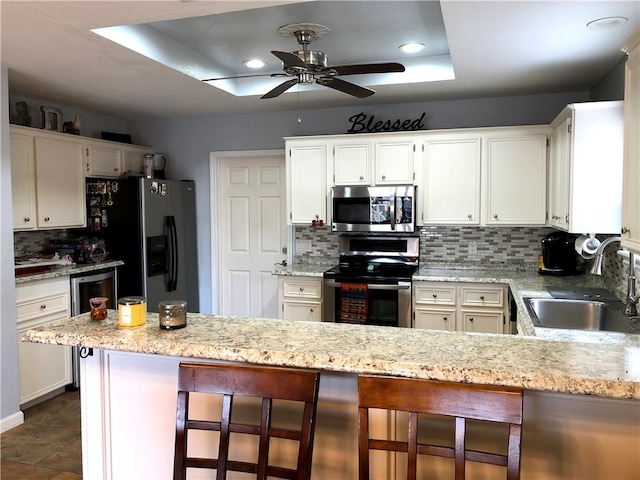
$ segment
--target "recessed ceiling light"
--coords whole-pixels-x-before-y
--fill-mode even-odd
[[[251,59],[253,60],[248,60],[242,63],[246,66],[250,68],[255,69],[263,68],[267,64],[263,61],[258,59]]]
[[[421,43],[410,43],[402,45],[399,48],[402,52],[407,53],[415,53],[420,51],[425,48],[425,45]]]
[[[593,20],[586,24],[587,28],[594,30],[599,30],[615,28],[624,24],[629,20],[625,17],[617,16],[612,16],[610,17],[605,17]]]

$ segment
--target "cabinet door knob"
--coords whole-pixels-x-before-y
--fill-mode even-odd
[[[299,287],[299,291],[302,292],[304,291],[304,287]]]
[[[471,322],[473,322],[474,319],[472,318],[474,317],[470,317],[469,320]]]
[[[24,220],[24,222],[30,222],[30,217],[25,217]]]
[[[498,219],[498,215],[496,213],[495,215],[494,213],[493,218],[497,220]]]
[[[364,178],[365,177],[361,176],[360,175],[359,180],[363,180]]]
[[[41,311],[42,310],[46,309],[46,304],[41,304],[40,307]]]
[[[433,298],[437,298],[437,294],[432,294]]]
[[[44,221],[46,222],[50,221],[50,217],[44,217]]]
[[[446,321],[448,320],[448,317],[445,316],[444,318],[443,316],[443,320]]]
[[[118,172],[120,170],[118,168],[114,168],[114,172]]]
[[[313,313],[314,312],[314,308],[310,308],[310,312]]]
[[[480,298],[480,300],[484,301],[485,298],[484,295],[482,295],[478,298]]]
[[[470,221],[472,219],[472,215],[470,214],[467,215],[467,216]]]
[[[384,180],[386,179],[386,175],[382,175],[381,177],[383,181]]]

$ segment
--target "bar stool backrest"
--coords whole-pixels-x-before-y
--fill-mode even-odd
[[[506,467],[506,479],[511,480],[519,479],[520,468],[521,435],[523,398],[521,389],[393,377],[360,375],[358,379],[359,409],[359,480],[369,480],[369,450],[378,450],[407,453],[407,480],[416,480],[418,455],[427,455],[454,458],[455,480],[465,479],[465,461],[493,464]],[[508,450],[506,455],[469,450],[465,447],[466,429],[466,419],[484,420],[509,424]],[[369,433],[368,408],[409,412],[407,442],[387,439],[371,439]],[[418,442],[418,413],[455,417],[455,432],[454,447],[422,444]]]
[[[319,382],[319,371],[288,368],[247,365],[188,363],[182,362],[179,367],[174,470],[174,480],[185,480],[188,467],[216,469],[217,480],[224,480],[228,471],[251,473],[259,480],[269,477],[300,480],[308,480],[310,476]],[[189,417],[189,395],[193,392],[222,395],[221,415],[219,420],[198,420]],[[207,458],[196,458],[187,456],[188,433],[194,430],[220,431],[217,457]],[[300,402],[303,407],[301,423],[298,429],[272,427],[273,399]],[[269,460],[270,439],[275,437],[299,442],[296,469],[270,465]],[[238,396],[261,397],[260,425],[232,423],[233,398]],[[231,433],[258,435],[258,450],[255,462],[234,460],[229,458],[229,452]]]

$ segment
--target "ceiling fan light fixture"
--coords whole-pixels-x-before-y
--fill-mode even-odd
[[[425,45],[422,43],[408,43],[402,45],[398,48],[404,53],[416,53],[424,49]]]
[[[259,59],[251,59],[243,62],[243,66],[244,65],[249,68],[254,69],[258,69],[262,68],[266,66],[266,62],[263,61]]]
[[[626,17],[618,16],[610,16],[593,20],[587,23],[586,27],[592,30],[605,30],[609,29],[616,28],[623,25],[629,21]]]

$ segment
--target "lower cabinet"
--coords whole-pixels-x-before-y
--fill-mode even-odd
[[[298,277],[291,276],[287,277],[280,277],[279,284],[280,318],[288,320],[315,321],[322,321],[322,278],[304,277]]]
[[[20,405],[25,404],[72,382],[71,348],[64,346],[25,343],[20,341],[22,334],[27,330],[69,317],[70,313],[70,290],[68,277],[63,277],[59,279],[46,280],[16,285],[17,305],[18,359],[20,389]]]
[[[453,283],[441,282],[413,281],[413,309],[414,313],[413,328],[482,333],[508,333],[506,305],[506,286],[494,284]]]

